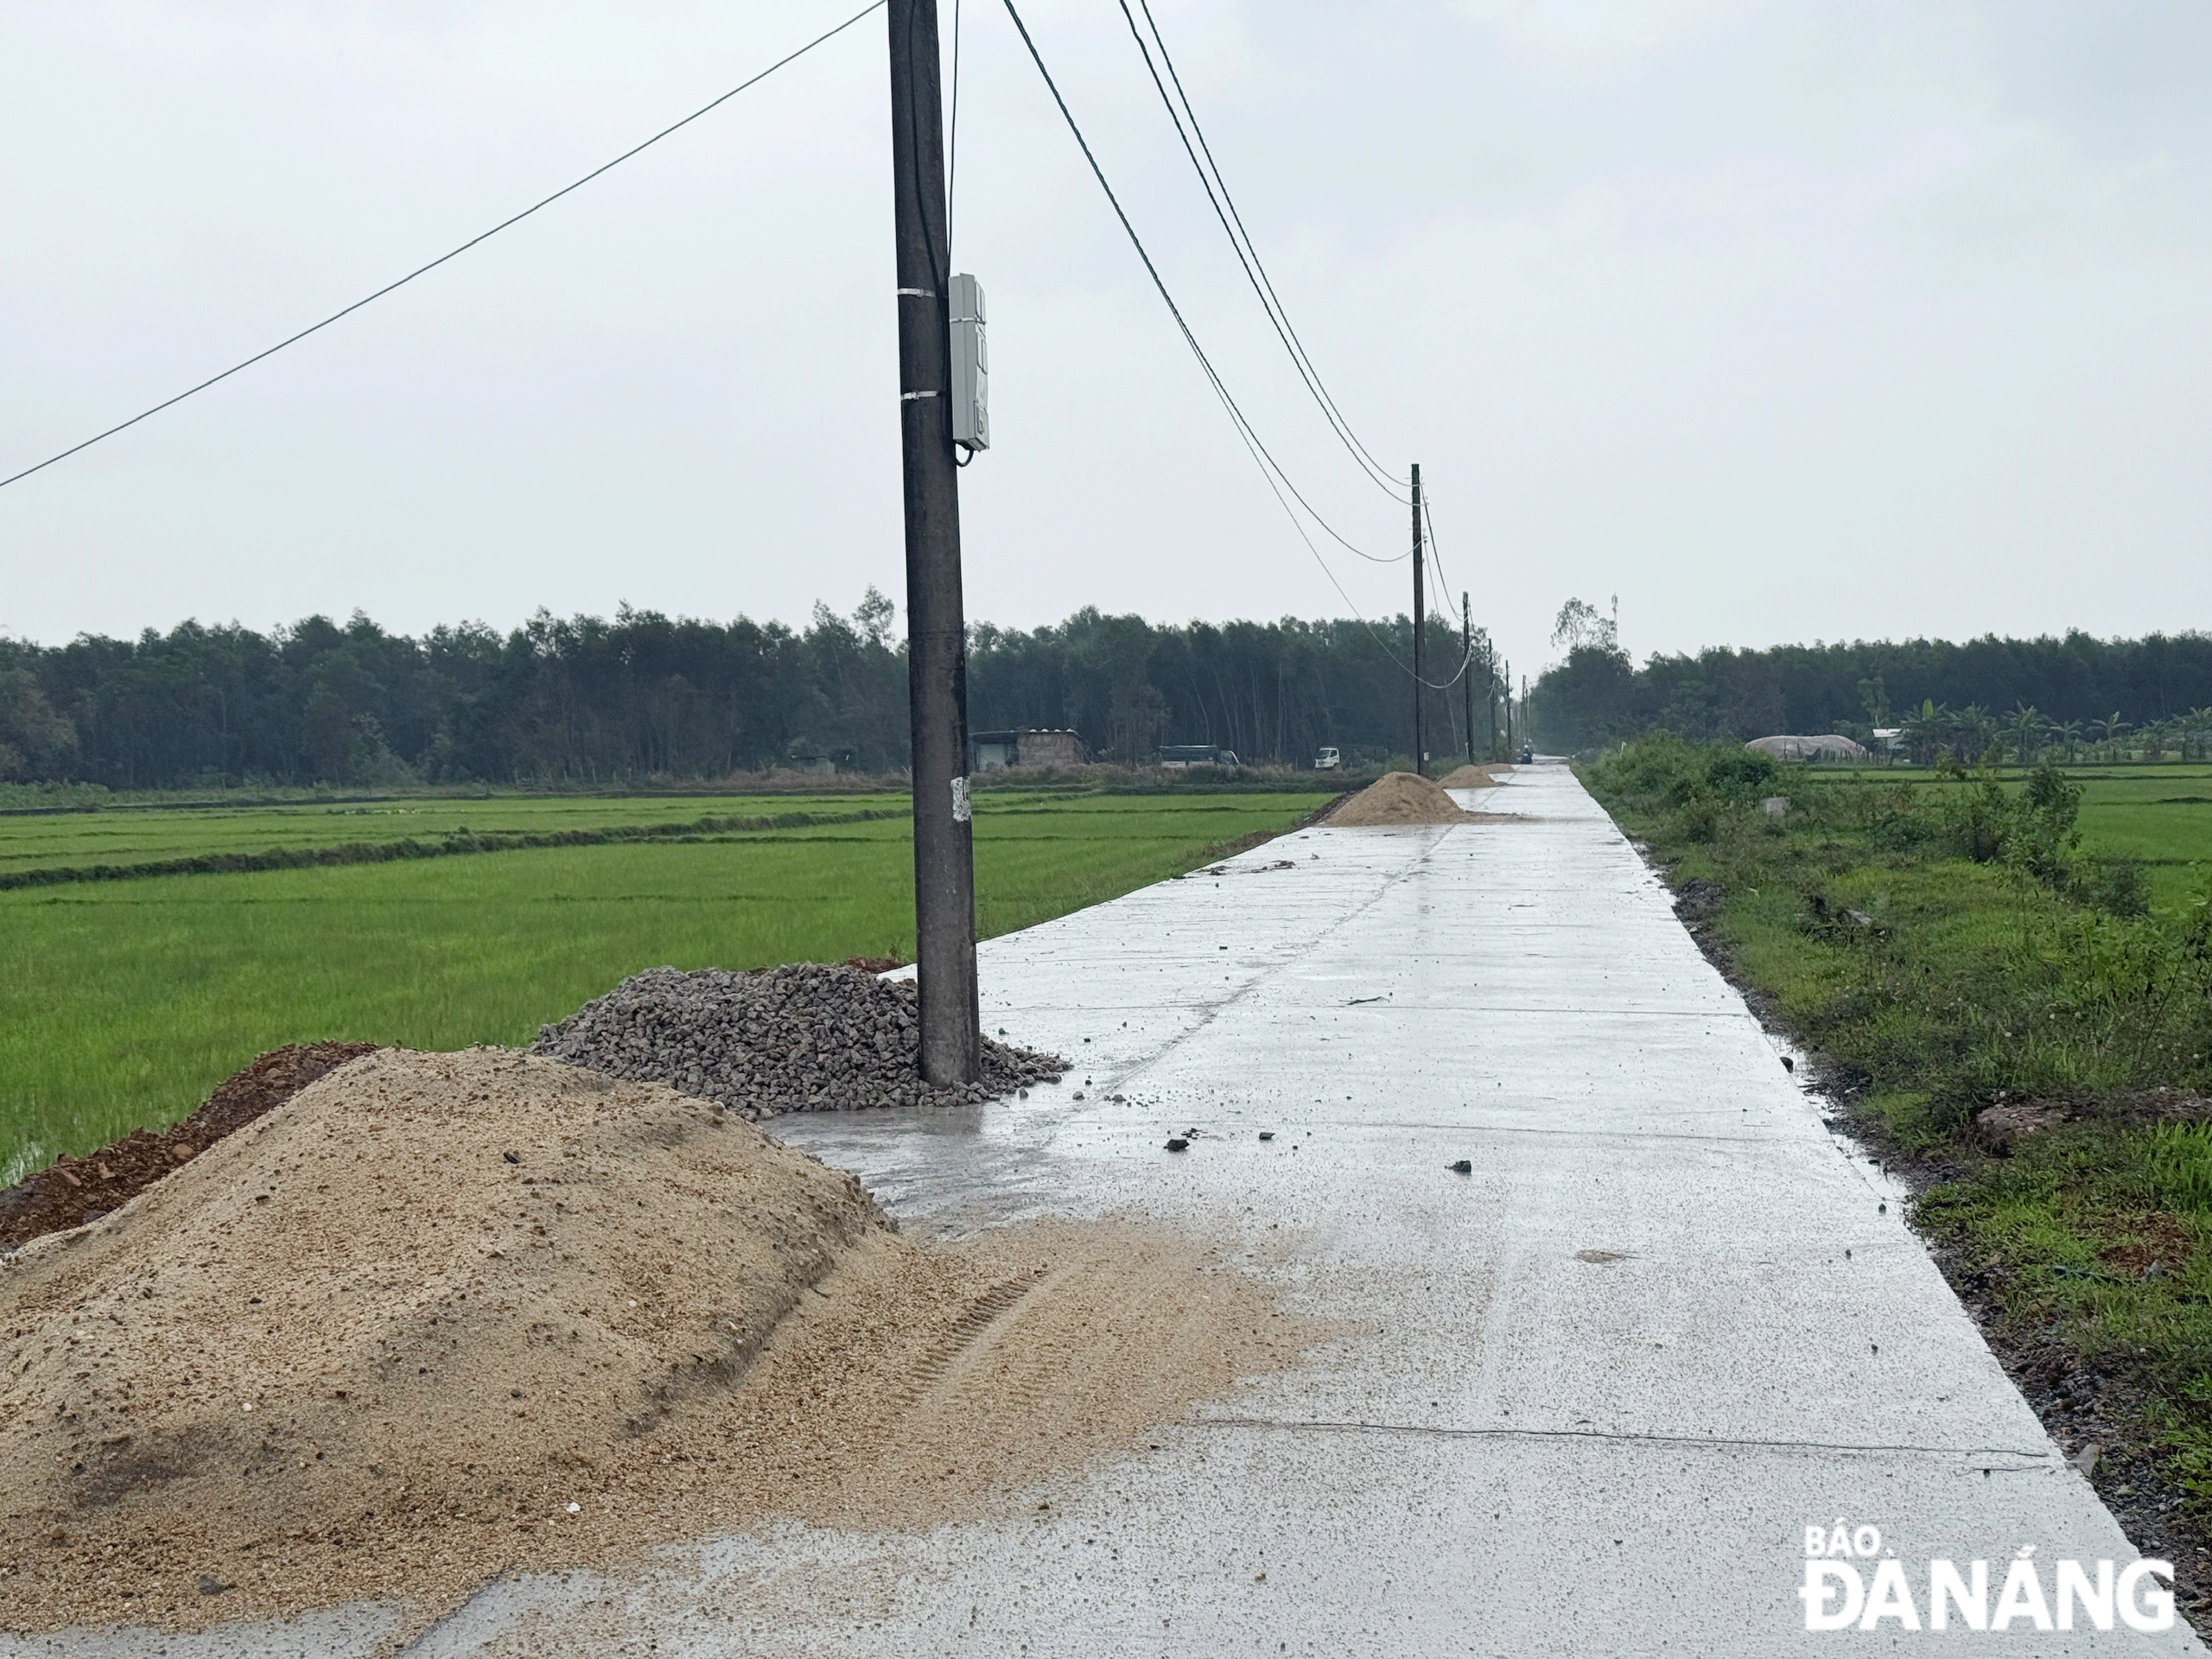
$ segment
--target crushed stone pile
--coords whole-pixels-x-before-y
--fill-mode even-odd
[[[1330,827],[1372,827],[1396,825],[1456,823],[1470,821],[1471,816],[1455,804],[1440,785],[1414,773],[1392,771],[1340,805],[1322,822]]]
[[[924,1084],[918,1071],[918,1015],[913,983],[886,979],[847,965],[798,963],[753,973],[658,967],[635,975],[563,1021],[543,1027],[532,1052],[631,1081],[658,1081],[716,1102],[754,1122],[790,1112],[967,1103],[989,1099],[1063,1076],[1069,1064],[1058,1057],[985,1039],[982,1079],[972,1086],[940,1089]]]
[[[181,1630],[372,1598],[398,1599],[418,1630],[495,1573],[609,1565],[658,1544],[785,1516],[834,1525],[933,1524],[1108,1448],[1141,1443],[1149,1426],[1296,1354],[1300,1341],[1257,1281],[1170,1236],[1098,1223],[997,1230],[957,1248],[907,1242],[857,1184],[704,1101],[508,1050],[439,1054],[384,1050],[341,1067],[194,1158],[111,1215],[0,1259],[0,1624],[18,1631],[120,1624]]]
[[[1493,769],[1472,765],[1463,765],[1439,781],[1443,789],[1479,789],[1495,786],[1499,780]]]

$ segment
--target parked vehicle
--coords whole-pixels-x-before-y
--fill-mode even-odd
[[[1217,766],[1233,769],[1241,764],[1234,750],[1211,745],[1161,746],[1159,751],[1159,764],[1163,769],[1178,770],[1198,766]]]
[[[1340,769],[1341,762],[1339,750],[1335,747],[1319,748],[1313,763],[1313,769],[1322,771]]]

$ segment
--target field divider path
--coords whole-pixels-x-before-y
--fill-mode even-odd
[[[684,840],[715,835],[760,833],[909,818],[910,808],[903,803],[899,807],[834,813],[802,812],[749,816],[708,817],[684,823],[611,826],[603,829],[535,832],[454,832],[430,841],[408,836],[391,841],[212,854],[124,863],[43,867],[0,873],[0,893],[80,883],[358,865],[533,849],[603,846]]]

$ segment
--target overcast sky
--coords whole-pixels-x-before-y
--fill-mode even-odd
[[[1316,363],[1376,453],[1425,465],[1446,571],[1516,663],[1537,666],[1563,599],[1618,600],[1633,653],[1802,639],[2202,627],[2212,594],[2212,14],[2204,0],[1468,0],[1454,4],[1152,0],[1216,154]],[[393,628],[635,607],[804,621],[817,598],[849,613],[870,582],[902,601],[885,47],[880,13],[662,144],[426,278],[194,400],[0,493],[0,628],[28,639],[363,609]],[[850,11],[856,0],[639,4],[5,0],[0,29],[0,476],[91,434],[382,285],[682,116]],[[1205,387],[996,3],[963,0],[954,259],[988,291],[995,448],[962,476],[969,617],[1031,626],[1086,604],[1166,620],[1344,613]],[[1201,340],[1300,486],[1353,542],[1395,554],[1406,518],[1338,448],[1267,331],[1110,0],[1024,0],[1024,16]],[[1406,572],[1334,551],[1336,577],[1370,616],[1404,609]]]

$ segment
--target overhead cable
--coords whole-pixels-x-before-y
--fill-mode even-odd
[[[1261,440],[1202,348],[1112,188],[1012,1],[1002,0],[1007,11],[1113,211],[1208,382],[1269,481],[1281,500],[1285,490],[1328,535],[1348,550],[1373,563],[1392,564],[1411,556],[1412,549],[1389,557],[1369,554],[1344,538],[1310,505]],[[1344,591],[1331,571],[1329,579],[1341,594]],[[1319,561],[1321,556],[1309,537],[1305,538]]]
[[[954,209],[957,195],[957,143],[961,59],[961,0],[954,0],[952,35],[950,105],[947,150],[946,231],[948,245],[953,240]]]
[[[886,3],[886,0],[873,0],[869,5],[698,109],[575,181],[445,253],[306,328],[119,423],[0,480],[0,488],[17,482],[162,411],[300,341],[445,264],[575,190],[695,121],[855,24]]]
[[[1245,274],[1300,377],[1338,437],[1352,458],[1386,493],[1402,504],[1409,500],[1408,480],[1389,472],[1361,442],[1319,378],[1257,252],[1214,158],[1147,1],[1138,0],[1153,39],[1148,45],[1125,0],[1119,5],[1173,124]],[[1152,59],[1154,46],[1175,89],[1172,97]]]

